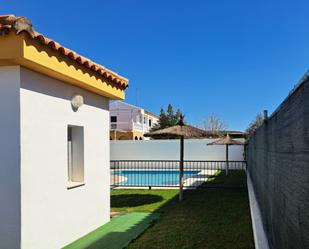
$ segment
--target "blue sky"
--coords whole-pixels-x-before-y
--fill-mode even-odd
[[[126,101],[132,104],[137,104],[154,113],[159,113],[160,107],[165,107],[170,103],[184,112],[188,121],[195,125],[202,125],[204,118],[213,112],[225,120],[229,129],[245,129],[258,112],[267,109],[272,112],[283,100],[309,67],[309,36],[308,1],[252,1],[248,0],[196,1],[139,0],[87,1],[45,1],[30,0],[24,1],[9,0],[0,2],[1,14],[12,14],[26,16],[31,19],[36,30],[89,58],[117,72],[130,80]]]

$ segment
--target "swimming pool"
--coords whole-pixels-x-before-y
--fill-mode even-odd
[[[113,175],[118,177],[120,179],[116,185],[127,186],[173,186],[178,185],[179,181],[179,170],[120,170],[115,172],[114,170]],[[196,170],[184,170],[184,180],[190,177],[197,175],[200,171]]]

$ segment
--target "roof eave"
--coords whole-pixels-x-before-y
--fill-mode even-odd
[[[66,56],[62,55],[58,52],[30,38],[28,34],[24,32],[17,36],[14,31],[10,31],[9,33],[0,37],[0,66],[9,65],[19,65],[37,72],[44,74],[48,76],[90,91],[110,99],[121,100],[125,98],[125,89],[126,87],[116,84],[90,69],[89,69]]]

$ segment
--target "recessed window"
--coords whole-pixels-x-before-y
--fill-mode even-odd
[[[152,122],[150,118],[149,120],[149,127],[153,126],[152,125]]]
[[[70,125],[67,129],[67,148],[68,170],[68,188],[73,188],[79,186],[84,185],[84,131],[83,127],[76,126],[72,126]]]
[[[117,116],[111,116],[111,121],[112,123],[116,123],[117,121]]]

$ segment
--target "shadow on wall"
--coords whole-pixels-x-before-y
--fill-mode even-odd
[[[84,97],[84,104],[92,106],[97,108],[102,109],[108,110],[109,107],[107,99],[101,96],[96,94],[72,85],[68,89],[68,86],[61,81],[42,74],[36,73],[30,70],[25,68],[21,68],[21,73],[22,83],[21,87],[26,90],[37,92],[46,95],[58,98],[65,100],[70,101],[74,95],[79,94]],[[40,81],[40,84],[35,83]],[[104,100],[102,103],[102,98]]]

